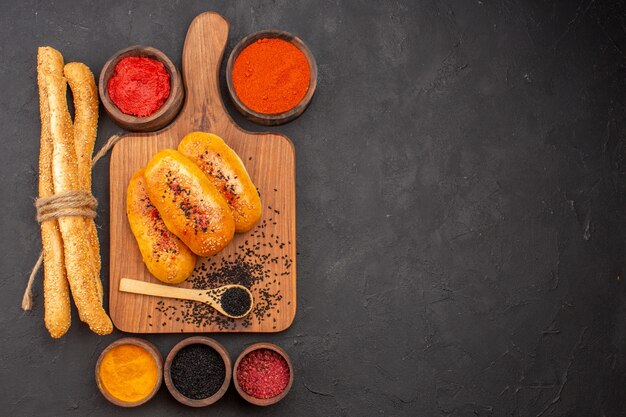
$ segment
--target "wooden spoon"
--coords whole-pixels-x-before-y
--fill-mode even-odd
[[[252,294],[249,289],[241,285],[227,285],[211,289],[191,289],[162,285],[136,280],[126,278],[122,278],[119,285],[119,290],[123,292],[163,297],[196,301],[206,303],[225,316],[236,319],[241,318],[249,314],[254,304],[254,299]],[[244,290],[250,298],[250,305],[247,311],[240,315],[235,316],[226,312],[223,308],[221,303],[222,295],[227,291],[234,288],[238,288]]]

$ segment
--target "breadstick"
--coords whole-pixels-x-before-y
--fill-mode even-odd
[[[66,275],[63,252],[63,243],[57,220],[49,220],[41,223],[41,231],[44,256],[44,321],[46,327],[53,338],[58,338],[64,335],[69,328],[71,323],[69,291]],[[38,79],[40,103],[41,131],[41,140],[39,162],[39,197],[47,197],[54,194],[54,189],[52,177],[52,156],[53,148],[50,130],[50,116],[46,86],[42,69],[43,61],[53,59],[54,54],[46,48],[40,48],[38,55]]]
[[[73,127],[75,148],[77,157],[79,186],[82,190],[91,192],[91,173],[92,155],[96,138],[98,119],[98,93],[93,74],[85,64],[73,62],[65,65],[63,72],[72,92],[74,103],[75,114]],[[94,220],[90,218],[85,218],[85,225],[90,244],[94,272],[97,278],[96,283],[101,304],[102,303],[103,291],[100,275],[101,262],[100,258],[98,234]]]
[[[52,175],[55,194],[79,189],[78,168],[73,136],[73,126],[67,109],[66,94],[66,82],[63,76],[63,64],[61,55],[57,51],[53,51],[48,47],[42,61],[43,79],[47,87],[48,106],[50,114],[50,130],[53,144]],[[57,219],[63,240],[66,271],[73,298],[79,313],[81,320],[87,323],[92,331],[99,334],[109,334],[112,330],[112,324],[110,320],[99,301],[98,290],[91,260],[91,249],[84,227],[85,223],[83,218],[77,217],[62,217]]]
[[[91,167],[92,155],[96,138],[98,119],[98,93],[93,74],[85,64],[76,62],[72,62],[64,65],[64,75],[71,89],[74,100],[75,111],[74,124],[74,137],[78,166],[78,176],[81,184],[81,188],[87,190],[91,190]]]

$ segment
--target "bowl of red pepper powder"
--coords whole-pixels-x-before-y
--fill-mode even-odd
[[[301,39],[287,32],[272,30],[265,30],[248,35],[236,45],[229,57],[226,69],[226,80],[230,96],[236,109],[250,120],[257,123],[267,125],[279,125],[290,121],[301,115],[310,103],[316,88],[317,78],[317,66],[314,56]]]
[[[156,48],[136,45],[118,51],[106,62],[100,74],[99,81],[99,94],[105,110],[115,123],[126,130],[144,132],[154,131],[163,128],[172,121],[182,108],[184,93],[181,77],[176,67],[166,55]]]
[[[236,389],[240,396],[250,403],[261,406],[266,406],[274,404],[282,400],[287,394],[291,388],[294,378],[292,362],[286,352],[278,346],[270,343],[256,343],[245,349],[236,360],[233,371],[233,381]]]

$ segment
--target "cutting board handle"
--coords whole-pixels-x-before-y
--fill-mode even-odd
[[[179,119],[198,117],[198,109],[202,109],[202,116],[200,120],[193,120],[199,129],[205,131],[214,131],[218,130],[217,124],[224,120],[230,120],[220,98],[219,75],[221,62],[227,42],[229,27],[228,23],[219,13],[205,12],[194,18],[187,32],[183,50],[182,69],[186,93],[185,103]]]

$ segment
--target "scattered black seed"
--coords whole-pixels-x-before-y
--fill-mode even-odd
[[[227,289],[222,295],[220,302],[222,307],[226,313],[232,316],[241,316],[249,310],[252,301],[247,291],[237,287]]]
[[[292,242],[282,240],[270,223],[276,224],[273,217],[261,221],[246,237],[245,241],[237,247],[237,252],[220,257],[204,258],[198,264],[192,276],[188,281],[194,289],[205,290],[231,284],[241,285],[251,290],[255,301],[250,314],[240,319],[235,319],[224,316],[205,303],[190,301],[178,302],[180,308],[163,301],[158,301],[155,310],[160,312],[162,318],[171,320],[173,318],[188,330],[192,328],[201,330],[224,331],[249,328],[255,320],[259,325],[270,318],[270,313],[275,310],[283,298],[280,289],[280,279],[291,274],[292,259],[283,251],[279,254],[264,253],[267,247],[283,249]],[[276,217],[279,213],[268,206],[273,211],[272,216]],[[220,302],[221,293],[214,300]]]
[[[177,353],[172,362],[170,371],[173,384],[180,393],[188,398],[198,400],[208,398],[217,392],[224,382],[226,371],[224,362],[219,353],[209,346],[202,344],[193,344],[184,347]]]

